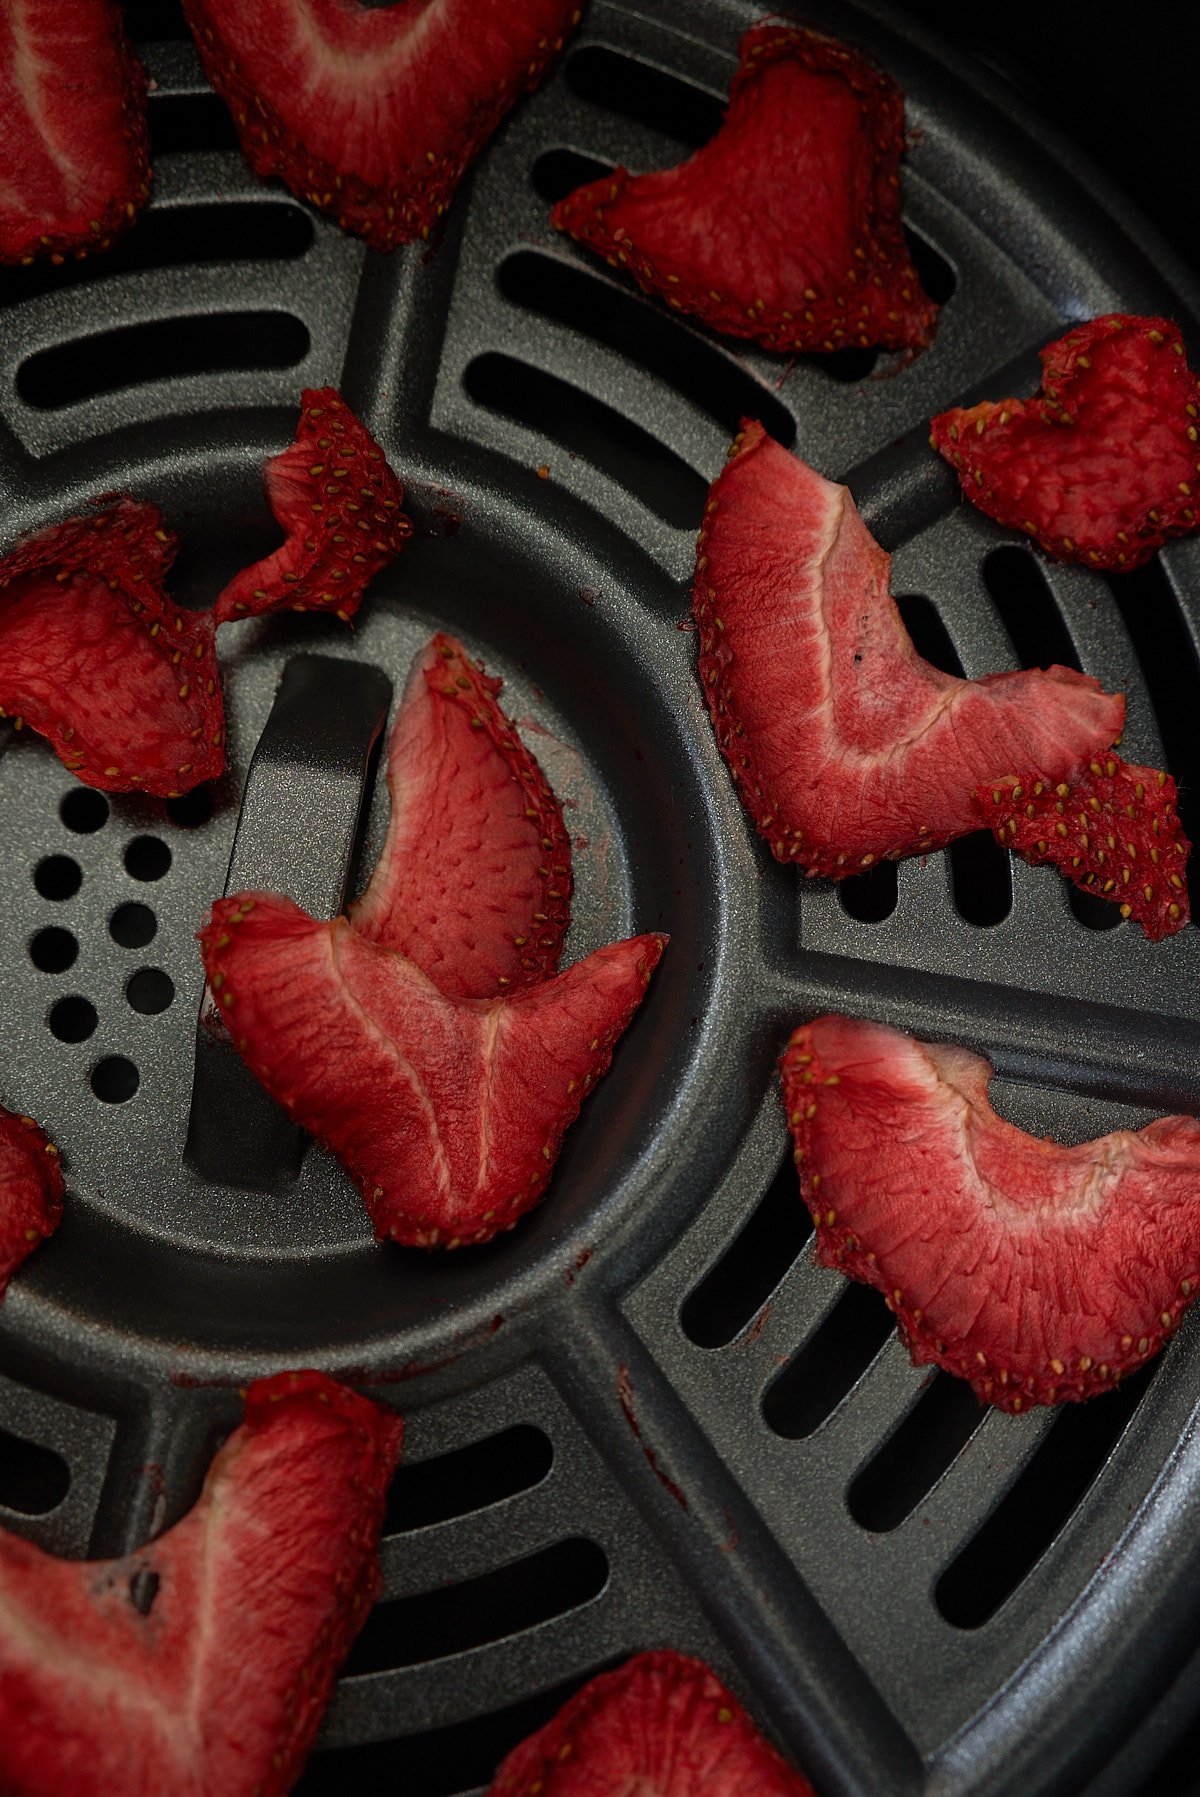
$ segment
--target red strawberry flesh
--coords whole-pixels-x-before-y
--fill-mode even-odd
[[[712,1797],[814,1797],[811,1785],[766,1742],[736,1699],[704,1663],[669,1650],[638,1654],[621,1667],[590,1680],[545,1726],[506,1756],[489,1788],[488,1797]]]
[[[1014,1412],[1039,1404],[1086,1399],[1151,1358],[1174,1332],[1200,1280],[1200,1122],[1178,1115],[1069,1148],[1026,1134],[996,1115],[988,1100],[990,1065],[965,1049],[923,1044],[880,1024],[827,1015],[795,1031],[782,1059],[783,1090],[803,1192],[817,1227],[817,1258],[882,1291],[917,1364],[933,1363],[968,1380],[980,1399]]]
[[[931,442],[955,469],[968,499],[998,522],[1033,536],[1050,556],[1099,568],[1125,570],[1144,564],[1169,537],[1194,531],[1200,480],[1200,382],[1188,367],[1179,327],[1167,318],[1111,314],[1076,327],[1042,351],[1042,396],[951,409],[932,419]]]
[[[57,1149],[31,1117],[9,1113],[0,1106],[0,1300],[14,1272],[41,1241],[52,1234],[61,1219],[64,1183]]]
[[[415,963],[364,938],[343,919],[317,922],[284,897],[240,893],[219,901],[200,939],[208,978],[236,1047],[259,1080],[298,1123],[331,1148],[361,1189],[379,1238],[426,1248],[483,1241],[513,1224],[545,1191],[566,1129],[611,1060],[613,1046],[635,1012],[667,938],[651,934],[606,946],[549,981],[488,1001],[445,997]]]
[[[416,963],[447,997],[482,998],[548,978],[555,972],[570,914],[571,852],[558,804],[537,762],[495,700],[502,683],[484,673],[456,639],[439,633],[417,658],[391,735],[388,778],[392,809],[388,835],[369,887],[348,913],[358,933]]]
[[[211,613],[180,609],[164,594],[161,583],[178,547],[153,504],[123,498],[88,517],[72,518],[28,540],[0,563],[0,709],[46,737],[64,764],[86,784],[109,790],[175,796],[219,774],[224,766],[224,712]]]
[[[1124,701],[1103,693],[1097,681],[1062,666],[962,681],[919,658],[888,589],[890,560],[866,530],[847,489],[825,480],[747,421],[710,493],[698,549],[693,601],[700,637],[699,669],[718,739],[752,817],[777,858],[838,879],[879,861],[932,850],[979,827],[974,790],[998,768],[1041,764],[1056,778],[1107,747],[1122,730]]]
[[[937,308],[923,291],[908,252],[901,224],[898,168],[904,133],[904,98],[893,82],[856,51],[806,28],[759,25],[744,36],[725,123],[716,137],[681,167],[631,177],[623,168],[570,194],[553,208],[552,221],[676,309],[696,316],[717,330],[782,351],[830,351],[852,346],[921,347],[931,340]]]
[[[1035,865],[1049,862],[1084,891],[1120,905],[1123,917],[1136,919],[1149,939],[1156,941],[1183,928],[1191,920],[1185,873],[1190,846],[1177,814],[1175,781],[1163,771],[1126,763],[1111,754],[1074,772],[1069,779],[1057,783],[1035,772],[979,786],[976,797],[998,842]]]
[[[295,192],[383,251],[428,233],[447,208],[465,171],[522,92],[536,88],[580,16],[580,5],[554,0],[448,0],[369,8],[351,0],[183,0],[207,75],[231,109],[244,151],[258,174],[280,176]]]
[[[218,624],[279,609],[331,612],[346,621],[357,611],[367,584],[400,553],[411,534],[411,524],[402,510],[403,489],[375,440],[333,388],[303,391],[295,443],[267,464],[265,481],[272,512],[288,539],[280,549],[239,573],[216,598],[215,615]]]
[[[108,248],[113,238],[128,228],[150,191],[145,74],[128,44],[116,0],[24,0],[23,5],[0,7],[0,264],[28,263],[42,255],[54,261]]]
[[[157,1797],[166,1790],[184,1797],[280,1797],[292,1787],[315,1737],[338,1669],[379,1588],[377,1546],[387,1489],[401,1448],[402,1420],[318,1373],[301,1371],[259,1381],[246,1394],[245,1419],[217,1456],[195,1509],[156,1542],[114,1562],[59,1561],[19,1537],[0,1533],[0,1785],[9,1797]]]

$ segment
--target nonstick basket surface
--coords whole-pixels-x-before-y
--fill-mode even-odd
[[[981,837],[832,888],[774,864],[733,795],[695,680],[687,585],[706,486],[744,413],[851,489],[893,562],[904,617],[926,656],[966,675],[1058,660],[1128,693],[1127,756],[1172,769],[1197,836],[1200,545],[1176,543],[1139,574],[1112,579],[1050,564],[967,506],[926,441],[928,417],[952,402],[1035,390],[1038,348],[1071,321],[1112,310],[1170,313],[1194,333],[1194,303],[1158,247],[965,71],[875,4],[811,5],[807,18],[875,55],[909,96],[905,213],[917,266],[944,309],[935,345],[908,366],[861,351],[787,361],[728,345],[671,318],[547,227],[548,202],[605,167],[666,165],[713,132],[751,6],[592,3],[561,67],[497,134],[450,212],[442,242],[384,259],[249,172],[173,8],[130,8],[152,88],[155,197],[131,236],[102,263],[8,273],[0,351],[3,544],[115,488],[155,499],[185,541],[174,592],[196,606],[274,542],[261,465],[291,438],[302,385],[338,384],[408,484],[417,539],[375,586],[354,630],[313,616],[243,623],[226,636],[231,771],[219,785],[170,803],[84,791],[40,742],[12,737],[0,752],[2,1097],[37,1115],[62,1148],[72,1201],[60,1232],[27,1264],[0,1311],[0,1522],[67,1556],[120,1553],[185,1512],[252,1376],[316,1364],[400,1406],[410,1425],[382,1548],[386,1592],[357,1643],[300,1790],[449,1796],[485,1786],[500,1755],[587,1676],[640,1648],[666,1644],[710,1659],[827,1794],[1132,1792],[1169,1738],[1195,1640],[1200,1579],[1200,1341],[1193,1316],[1155,1366],[1090,1404],[1014,1417],[983,1411],[958,1381],[910,1366],[880,1296],[813,1265],[773,1071],[790,1028],[827,1008],[874,1017],[987,1054],[1007,1116],[1070,1141],[1200,1104],[1200,952],[1192,929],[1159,946]],[[566,805],[578,883],[567,960],[632,930],[669,929],[669,951],[606,1079],[571,1132],[546,1203],[499,1243],[446,1257],[381,1249],[337,1164],[274,1127],[253,1084],[195,1049],[203,979],[193,933],[227,880],[279,886],[330,915],[370,868],[387,819],[376,749],[390,692],[433,628],[452,629],[505,680],[505,700]]]

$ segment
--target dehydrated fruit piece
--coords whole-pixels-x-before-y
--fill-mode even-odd
[[[699,546],[692,600],[700,637],[699,671],[720,745],[751,815],[776,857],[834,879],[857,873],[877,861],[933,850],[980,826],[973,790],[998,768],[1042,765],[1055,780],[1107,747],[1123,729],[1124,700],[1103,693],[1097,681],[1062,666],[962,681],[919,658],[888,589],[890,559],[867,532],[847,489],[825,480],[746,420],[726,466],[710,490]]]
[[[883,1292],[916,1364],[933,1363],[968,1380],[980,1398],[1008,1410],[1092,1396],[1153,1356],[1174,1332],[1200,1281],[1200,1122],[1176,1115],[1069,1148],[1024,1133],[994,1113],[987,1096],[992,1070],[986,1060],[961,1048],[923,1044],[880,1024],[827,1015],[794,1031],[782,1060],[783,1090],[803,1192],[816,1223],[818,1259]]]
[[[498,999],[476,1000],[446,998],[413,962],[364,938],[342,918],[320,923],[277,895],[241,893],[218,901],[200,939],[209,982],[238,1051],[263,1085],[301,1125],[332,1149],[363,1192],[378,1237],[424,1248],[484,1241],[512,1224],[539,1199],[549,1180],[566,1129],[609,1064],[614,1044],[632,1017],[667,940],[659,934],[637,937],[602,948],[553,979]]]
[[[31,1117],[9,1113],[0,1106],[0,1300],[14,1272],[41,1241],[52,1234],[61,1219],[64,1182],[57,1148]]]
[[[831,351],[853,346],[922,347],[932,338],[938,308],[922,289],[902,232],[898,168],[904,133],[904,98],[891,79],[856,51],[808,28],[759,25],[744,35],[725,122],[716,137],[680,167],[632,177],[623,167],[577,190],[555,205],[551,221],[633,277],[641,287],[726,334],[754,340],[775,351]]]
[[[1130,569],[1145,563],[1169,537],[1194,531],[1200,483],[1200,381],[1188,368],[1179,327],[1169,319],[1110,314],[1078,326],[1042,350],[1042,397],[1011,399],[949,410],[932,419],[930,442],[956,469],[965,495],[980,509],[1004,525],[1027,532],[1052,557],[1097,568]]]
[[[46,736],[65,766],[86,784],[111,791],[137,790],[174,797],[218,775],[224,767],[225,722],[212,613],[183,610],[163,594],[162,581],[175,556],[178,540],[163,528],[161,515],[152,503],[120,498],[87,517],[72,518],[26,541],[0,563],[0,712]]]
[[[0,1784],[8,1797],[161,1797],[280,1797],[291,1788],[312,1745],[339,1667],[379,1588],[377,1548],[386,1494],[402,1443],[402,1419],[317,1372],[296,1372],[258,1381],[246,1392],[245,1419],[215,1458],[196,1507],[158,1540],[116,1561],[79,1563],[57,1560],[20,1537],[0,1533]]]
[[[999,843],[1035,865],[1049,862],[1082,889],[1119,905],[1124,917],[1136,919],[1149,939],[1156,941],[1183,928],[1190,920],[1186,873],[1190,844],[1177,817],[1175,780],[1161,770],[1128,764],[1111,754],[1073,772],[1069,779],[1056,782],[1037,772],[990,782],[977,788],[976,798]]]
[[[145,74],[129,46],[116,0],[24,0],[23,5],[0,7],[0,263],[26,264],[43,255],[55,262],[109,248],[114,237],[128,228],[150,191]]]
[[[495,700],[503,682],[484,673],[456,639],[439,633],[416,659],[390,738],[388,776],[392,810],[388,834],[367,891],[348,911],[349,920],[362,935],[413,960],[446,996],[477,999],[548,978],[555,972],[570,916],[571,853],[559,806],[541,768]]]
[[[764,1740],[738,1701],[705,1664],[669,1650],[637,1654],[618,1669],[595,1677],[570,1699],[549,1723],[514,1749],[501,1763],[487,1797],[615,1797],[616,1792],[644,1792],[655,1797],[814,1797],[811,1785]]]
[[[368,582],[400,553],[413,529],[402,509],[403,489],[378,444],[333,388],[303,391],[295,443],[265,465],[265,485],[273,514],[288,538],[280,549],[236,575],[217,598],[214,615],[218,624],[273,610],[325,611],[347,621],[357,610]]]
[[[183,0],[207,75],[229,106],[245,153],[258,175],[278,175],[298,194],[382,251],[429,234],[432,224],[445,212],[465,171],[521,94],[536,88],[581,15],[579,0],[423,0],[373,9],[348,0]]]

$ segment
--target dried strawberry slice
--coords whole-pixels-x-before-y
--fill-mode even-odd
[[[439,633],[416,659],[390,739],[388,778],[392,809],[388,835],[369,886],[347,915],[360,934],[415,961],[445,996],[484,999],[504,989],[543,981],[555,972],[570,916],[571,852],[558,803],[533,755],[495,700],[503,682],[484,673],[456,639]]]
[[[554,207],[551,222],[632,276],[645,289],[720,331],[781,351],[831,351],[851,346],[920,347],[931,341],[938,308],[923,291],[903,237],[898,169],[904,134],[904,97],[889,77],[856,51],[807,28],[759,25],[744,35],[725,122],[714,139],[680,167],[633,177],[623,168],[572,193]]]
[[[230,108],[245,153],[258,175],[278,175],[298,194],[383,251],[428,234],[450,203],[463,174],[522,93],[536,88],[580,17],[580,0],[456,0],[448,4],[422,0],[374,9],[338,0],[213,0],[183,0],[206,73]]]
[[[973,790],[998,767],[1041,765],[1056,779],[1108,746],[1123,728],[1124,699],[1104,694],[1095,680],[1061,666],[965,681],[943,673],[918,657],[888,589],[890,559],[867,532],[847,489],[830,483],[770,439],[757,423],[745,422],[726,466],[711,488],[699,544],[692,600],[700,636],[699,670],[720,745],[752,817],[777,858],[836,879],[855,873],[877,861],[933,850],[980,825]]]
[[[116,1561],[80,1563],[57,1560],[20,1537],[0,1533],[0,1784],[8,1797],[108,1797],[113,1793],[179,1793],[181,1797],[278,1797],[290,1790],[312,1745],[341,1663],[379,1588],[377,1548],[387,1490],[401,1447],[402,1419],[317,1372],[293,1372],[258,1381],[246,1392],[245,1419],[215,1458],[196,1507],[156,1542]]]
[[[1200,478],[1200,382],[1188,367],[1179,327],[1169,319],[1113,314],[1080,325],[1042,350],[1042,396],[952,409],[932,419],[930,442],[957,470],[966,497],[994,520],[1032,535],[1052,557],[1099,568],[1131,569],[1147,561],[1169,537],[1194,531]]]
[[[214,615],[218,624],[273,610],[332,612],[345,621],[357,611],[367,584],[401,552],[413,529],[402,509],[403,488],[375,440],[333,388],[303,391],[295,443],[266,464],[265,483],[272,511],[288,539],[279,550],[236,575],[217,598]]]
[[[766,1742],[735,1697],[704,1663],[669,1650],[639,1653],[617,1669],[594,1678],[572,1697],[549,1723],[514,1749],[500,1765],[486,1797],[607,1797],[611,1793],[644,1793],[650,1797],[815,1797],[811,1785]]]
[[[986,1060],[961,1048],[921,1044],[884,1025],[827,1015],[795,1031],[782,1058],[783,1089],[803,1191],[817,1226],[817,1258],[883,1292],[917,1365],[931,1362],[968,1380],[979,1397],[1007,1410],[1090,1397],[1155,1355],[1176,1328],[1200,1281],[1200,1122],[1178,1115],[1070,1148],[1027,1135],[995,1114],[986,1097],[992,1070]]]
[[[611,1061],[613,1046],[635,1012],[667,939],[659,934],[637,937],[602,948],[553,979],[493,1001],[446,998],[414,963],[362,937],[344,919],[316,922],[287,899],[269,894],[240,894],[220,900],[200,937],[206,972],[238,1050],[264,1087],[341,1160],[362,1191],[379,1238],[424,1247],[486,1241],[536,1203],[548,1183],[564,1132]]]
[[[20,6],[0,8],[0,263],[28,263],[43,255],[55,262],[108,248],[114,237],[127,229],[150,192],[145,74],[129,46],[116,0],[25,0]]]
[[[0,1300],[14,1272],[41,1241],[52,1234],[61,1220],[64,1183],[57,1149],[31,1117],[12,1114],[0,1107]]]
[[[1124,918],[1134,917],[1152,942],[1182,929],[1191,920],[1185,874],[1190,846],[1177,814],[1175,781],[1162,770],[1128,764],[1111,754],[1057,782],[1037,773],[990,782],[977,788],[976,797],[998,842],[1033,864],[1051,863],[1082,889],[1119,905]]]
[[[30,539],[0,563],[0,710],[46,737],[64,764],[86,784],[112,791],[140,790],[173,797],[222,772],[226,728],[211,613],[182,610],[164,595],[161,584],[178,548],[154,504],[122,498],[87,517],[72,518]]]

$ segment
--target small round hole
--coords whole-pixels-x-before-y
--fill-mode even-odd
[[[83,1042],[92,1035],[97,1025],[98,1019],[95,1008],[87,999],[80,996],[72,995],[58,1000],[50,1011],[48,1021],[51,1032],[60,1041],[71,1043]]]
[[[127,948],[138,948],[146,945],[154,938],[157,928],[157,921],[153,912],[147,906],[137,903],[127,903],[118,907],[111,916],[109,926],[111,936],[120,945]]]
[[[170,849],[161,839],[150,836],[140,836],[133,839],[126,848],[124,862],[127,872],[135,879],[145,882],[160,880],[170,868],[172,859]]]
[[[38,931],[31,940],[29,947],[30,958],[38,969],[47,973],[58,973],[66,970],[72,966],[78,956],[78,944],[73,934],[65,929],[50,927]]]
[[[102,828],[107,821],[110,813],[109,802],[100,792],[89,788],[77,787],[68,792],[61,801],[59,809],[60,817],[65,827],[77,834],[90,834]]]
[[[45,899],[59,901],[72,897],[79,891],[83,876],[78,863],[69,856],[54,855],[41,859],[34,872],[34,884],[39,894]]]
[[[175,995],[174,983],[165,972],[156,968],[146,968],[140,970],[131,977],[126,988],[126,996],[131,1007],[140,1013],[150,1015],[165,1011],[171,1004]]]
[[[106,1103],[117,1104],[126,1102],[134,1096],[140,1083],[140,1077],[137,1067],[124,1056],[109,1056],[98,1062],[91,1074],[91,1087],[96,1096]]]
[[[211,788],[205,785],[200,785],[181,797],[169,800],[166,806],[167,815],[171,822],[182,828],[196,828],[206,823],[213,814],[214,800]]]

